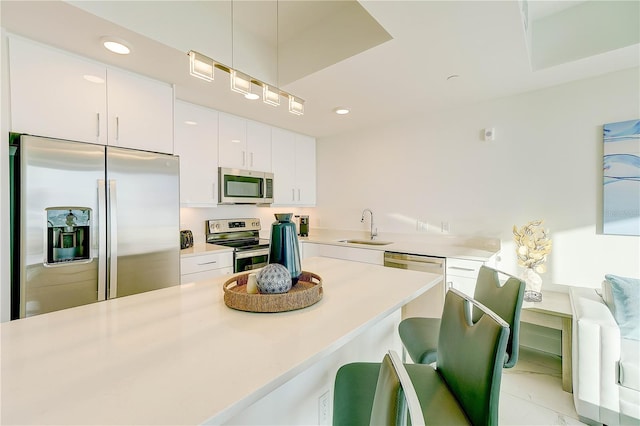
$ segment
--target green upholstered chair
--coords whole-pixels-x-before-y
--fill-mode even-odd
[[[353,363],[342,366],[338,371],[336,378],[334,396],[334,425],[404,425],[408,423],[408,413],[412,425],[425,425],[418,397],[406,370],[399,356],[393,351],[389,351],[385,356],[382,363]]]
[[[377,363],[354,363],[345,365],[338,370],[334,391],[334,425],[405,425],[408,417],[412,425],[422,422],[429,425],[457,424],[498,425],[499,397],[504,355],[509,337],[509,325],[497,315],[484,306],[453,288],[447,293],[440,327],[439,352],[436,368],[422,364],[403,364],[412,386],[390,375],[388,365]],[[412,409],[409,400],[409,389],[415,390],[423,419],[416,415],[417,407]],[[404,374],[402,369],[395,368],[399,375]]]
[[[474,299],[486,306],[510,325],[511,332],[504,359],[504,368],[514,367],[518,358],[520,316],[524,294],[525,283],[518,278],[498,271],[486,266],[482,266],[479,271],[474,294]],[[427,364],[435,362],[437,357],[440,325],[441,320],[437,318],[428,318],[415,317],[402,320],[399,326],[399,333],[406,352],[414,363]],[[508,276],[507,281],[502,285],[498,277],[499,273]],[[480,313],[475,307],[473,315],[475,320]]]

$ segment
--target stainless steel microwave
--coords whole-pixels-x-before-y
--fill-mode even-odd
[[[219,167],[219,204],[269,204],[273,203],[273,174],[268,172],[264,172],[227,168]]]

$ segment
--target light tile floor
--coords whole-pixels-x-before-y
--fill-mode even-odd
[[[575,410],[572,394],[562,390],[561,375],[561,357],[523,347],[521,347],[518,362],[514,368],[503,370],[501,389],[499,419],[500,425],[581,425]]]

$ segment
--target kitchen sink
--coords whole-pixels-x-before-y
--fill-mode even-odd
[[[354,244],[373,245],[385,245],[392,244],[392,242],[388,241],[375,240],[353,239],[349,239],[347,240],[340,240],[339,242]]]

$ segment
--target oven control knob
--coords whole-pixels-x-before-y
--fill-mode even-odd
[[[216,223],[214,226],[216,230],[219,230],[220,226],[220,224]]]

